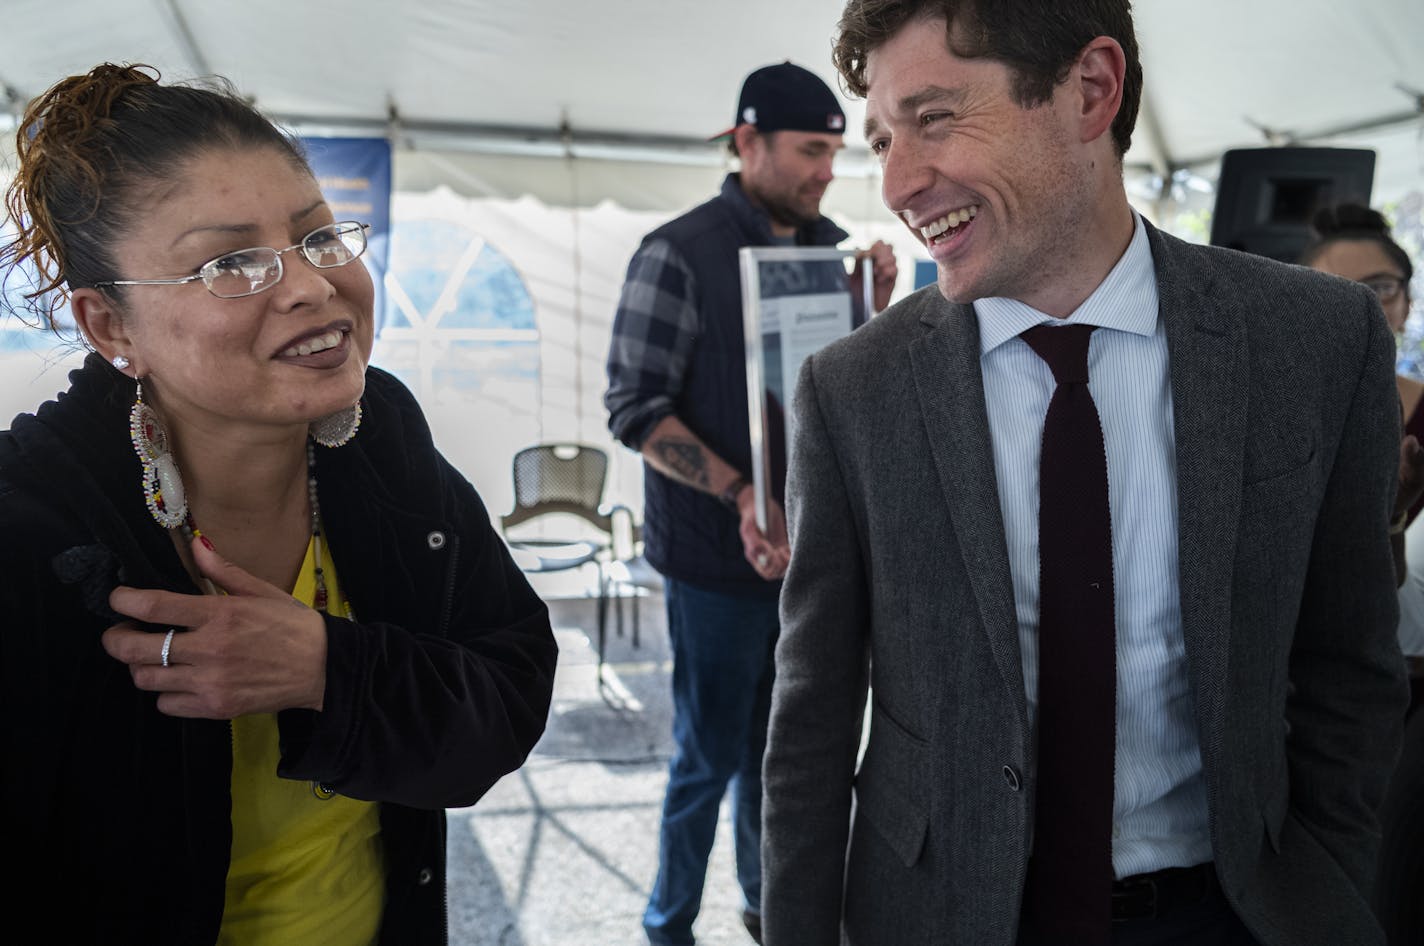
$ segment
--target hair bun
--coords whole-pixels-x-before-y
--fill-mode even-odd
[[[1390,233],[1388,223],[1380,213],[1366,206],[1353,203],[1343,203],[1331,206],[1323,207],[1317,211],[1312,220],[1312,227],[1322,238],[1326,238],[1346,233],[1364,233],[1386,235]]]
[[[31,103],[27,110],[17,141],[23,155],[34,149],[74,148],[83,144],[99,123],[110,117],[117,103],[131,89],[158,85],[159,74],[156,68],[144,64],[128,65],[102,63],[83,75],[72,76],[56,84]]]

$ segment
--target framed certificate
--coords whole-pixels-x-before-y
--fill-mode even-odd
[[[869,268],[856,260],[856,251],[821,247],[776,247],[742,247],[740,257],[753,482],[758,526],[766,530],[768,500],[784,503],[786,463],[795,423],[794,405],[790,403],[799,369],[806,357],[864,323],[873,309],[873,279],[855,276],[857,267]]]

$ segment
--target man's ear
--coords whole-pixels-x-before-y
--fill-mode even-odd
[[[737,125],[733,132],[733,140],[736,146],[738,154],[744,165],[750,157],[754,162],[760,149],[764,148],[765,143],[755,126],[747,123],[742,123]]]
[[[134,377],[141,377],[143,372],[127,329],[127,321],[114,300],[102,291],[94,288],[83,288],[72,291],[69,301],[70,310],[79,329],[97,353],[110,362],[119,354],[129,359]]]
[[[1099,36],[1087,44],[1082,51],[1070,74],[1070,81],[1075,82],[1079,98],[1079,111],[1078,115],[1080,140],[1086,144],[1109,132],[1121,106],[1126,65],[1123,51],[1118,41],[1106,36]]]

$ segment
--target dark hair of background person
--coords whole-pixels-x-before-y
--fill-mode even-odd
[[[1345,203],[1318,209],[1312,220],[1312,228],[1316,236],[1301,254],[1299,264],[1309,266],[1331,245],[1345,241],[1364,241],[1376,243],[1401,271],[1406,294],[1413,276],[1413,267],[1408,254],[1393,238],[1388,222],[1380,212],[1359,204]]]
[[[142,210],[175,179],[184,161],[208,150],[271,147],[310,173],[299,147],[222,80],[214,80],[215,86],[159,85],[159,71],[151,66],[104,63],[84,74],[63,80],[29,103],[15,135],[19,169],[5,194],[4,205],[19,235],[0,247],[0,272],[29,260],[38,275],[37,285],[23,296],[49,328],[57,328],[53,314],[64,303],[64,292],[120,278],[113,252]],[[122,302],[120,286],[105,290]]]
[[[984,58],[1004,63],[1013,72],[1013,94],[1020,107],[1031,108],[1050,101],[1055,87],[1063,81],[1084,47],[1097,36],[1109,36],[1121,45],[1127,62],[1120,109],[1111,127],[1118,159],[1128,151],[1141,100],[1143,77],[1129,0],[849,0],[838,24],[832,59],[850,93],[863,98],[867,90],[865,74],[868,55],[913,20],[943,18],[947,25],[947,46],[954,55],[965,59]]]
[[[778,131],[772,131],[766,132],[758,131],[757,133],[765,143],[768,149],[773,148],[776,137],[779,133]],[[734,137],[727,138],[727,149],[729,154],[733,157],[741,158],[741,156]]]

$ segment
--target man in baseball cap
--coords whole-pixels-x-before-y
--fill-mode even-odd
[[[768,496],[768,528],[760,529],[755,512],[738,251],[742,246],[835,246],[849,235],[819,211],[836,152],[843,147],[844,113],[830,88],[812,73],[789,62],[760,68],[746,77],[733,126],[724,134],[742,169],[727,176],[717,197],[649,233],[632,258],[614,322],[605,398],[612,434],[645,459],[644,555],[664,577],[673,671],[674,743],[660,831],[659,869],[642,923],[652,944],[691,945],[722,796],[733,785],[736,862],[746,929],[760,943],[760,850],[761,772],[773,677],[773,650],[779,634],[778,595],[790,555],[781,506]],[[875,307],[887,305],[897,271],[887,245],[865,251],[874,265]]]
[[[733,154],[741,159],[740,185],[745,197],[769,216],[774,237],[794,236],[796,228],[820,219],[820,202],[833,176],[831,159],[843,146],[845,115],[835,94],[817,75],[788,61],[754,70],[743,83],[733,126],[709,140],[726,139]]]

